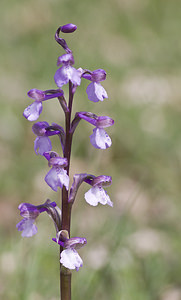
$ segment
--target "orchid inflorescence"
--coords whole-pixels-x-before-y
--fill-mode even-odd
[[[79,270],[83,263],[77,251],[80,247],[84,246],[87,242],[85,238],[76,237],[70,238],[70,230],[71,208],[75,200],[78,189],[83,182],[89,184],[90,188],[85,194],[85,201],[92,206],[97,206],[99,202],[104,205],[107,204],[112,207],[113,204],[104,188],[112,184],[112,177],[103,175],[95,176],[87,173],[77,174],[73,175],[73,183],[69,189],[69,172],[72,137],[80,121],[83,120],[94,126],[93,132],[90,136],[90,142],[92,146],[98,149],[105,149],[110,147],[112,142],[104,128],[113,126],[114,122],[109,116],[98,116],[90,112],[81,111],[76,113],[73,119],[71,116],[73,100],[77,87],[81,84],[82,78],[90,81],[86,91],[89,100],[95,102],[102,101],[108,97],[107,93],[100,82],[106,80],[106,73],[103,69],[99,69],[92,71],[80,68],[77,69],[73,67],[74,63],[74,58],[72,52],[68,46],[64,39],[60,38],[59,33],[72,33],[78,28],[73,24],[67,24],[58,28],[55,35],[56,42],[62,46],[66,53],[58,57],[57,64],[58,68],[55,74],[54,79],[58,89],[51,89],[43,91],[34,88],[28,92],[28,96],[35,101],[25,109],[23,114],[26,119],[30,121],[36,121],[42,113],[44,102],[48,100],[58,99],[65,116],[65,128],[55,123],[50,124],[45,121],[40,121],[33,124],[32,130],[36,137],[34,144],[35,153],[40,155],[46,159],[50,168],[45,177],[45,181],[52,190],[56,192],[62,188],[62,209],[59,208],[56,203],[49,200],[42,204],[36,206],[28,203],[23,203],[19,205],[20,214],[23,218],[17,225],[18,230],[22,232],[22,237],[31,237],[37,233],[37,228],[35,224],[37,218],[42,212],[46,212],[52,219],[54,223],[56,231],[56,238],[52,238],[54,242],[61,246],[60,262],[65,268]],[[62,157],[52,149],[51,138],[52,135],[57,135],[61,144]],[[62,87],[69,83],[69,102],[66,101]]]

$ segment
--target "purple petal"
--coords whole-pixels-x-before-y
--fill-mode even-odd
[[[47,122],[43,121],[44,122],[38,122],[33,124],[32,129],[33,133],[38,136],[45,136],[46,132],[46,128],[50,126],[49,125]]]
[[[111,146],[112,142],[111,139],[107,133],[104,129],[96,128],[94,128],[93,131],[93,133],[90,137],[90,141],[93,146],[98,149],[105,149]]]
[[[101,128],[109,127],[113,125],[114,124],[114,120],[109,117],[105,116],[100,116],[96,121],[96,127]]]
[[[81,258],[77,252],[76,250],[72,249],[66,249],[61,252],[60,263],[65,267],[69,269],[76,269],[78,272],[79,268],[83,266],[83,262]]]
[[[112,183],[112,178],[111,176],[99,175],[101,176],[94,177],[92,181],[92,186],[98,185],[105,186],[110,186]]]
[[[35,101],[24,110],[23,116],[30,121],[34,121],[38,119],[42,111],[43,107],[41,102],[39,102]]]
[[[54,77],[55,82],[58,87],[61,87],[69,82],[69,80],[75,85],[80,85],[81,81],[80,74],[81,73],[74,68],[70,66],[63,66],[57,70]]]
[[[58,57],[57,64],[57,66],[64,65],[70,65],[74,64],[74,58],[72,54],[73,53],[68,53],[64,54],[62,56]]]
[[[57,192],[58,187],[58,185],[61,189],[63,186],[64,185],[68,191],[69,182],[69,178],[66,171],[62,168],[57,168],[53,167],[47,174],[45,177],[45,180],[48,185],[55,191]]]
[[[30,218],[35,220],[39,215],[40,213],[36,206],[33,205],[29,203],[21,203],[18,207],[18,208],[20,211],[20,215],[26,219],[30,219]]]
[[[59,185],[58,183],[58,179],[57,175],[56,168],[52,168],[47,174],[45,177],[45,181],[53,190],[57,192],[57,189]],[[62,189],[62,186],[61,187]]]
[[[82,119],[83,119],[88,122],[95,126],[96,126],[97,122],[97,116],[95,114],[86,112],[81,112],[77,113],[78,116]]]
[[[16,226],[18,230],[18,231],[22,231],[22,237],[30,237],[36,234],[37,232],[37,228],[35,224],[34,223],[34,219],[28,219],[24,218],[26,219],[21,220]]]
[[[95,102],[102,101],[105,99],[103,98],[108,98],[107,92],[105,90],[101,85],[100,83],[92,82],[88,85],[88,86],[86,90],[88,97],[89,100]]]
[[[76,237],[72,237],[74,238],[66,239],[65,243],[64,241],[64,246],[65,248],[78,249],[86,245],[87,243],[87,242],[86,238]]]
[[[27,94],[28,96],[36,101],[43,101],[45,98],[45,92],[37,89],[31,89]]]
[[[45,152],[51,151],[52,147],[52,146],[51,142],[49,138],[45,136],[40,136],[42,137],[37,137],[34,142],[34,149],[36,154],[38,155],[38,153],[41,155],[43,155],[44,151]]]
[[[94,81],[98,83],[98,82],[103,81],[106,79],[106,71],[102,69],[96,69],[98,70],[94,70],[92,73],[92,81]]]
[[[51,157],[49,160],[49,166],[58,167],[62,168],[67,166],[68,162],[67,163],[67,158],[59,157]]]

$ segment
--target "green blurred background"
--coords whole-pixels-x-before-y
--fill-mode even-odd
[[[51,220],[44,214],[38,220],[38,234],[31,239],[23,239],[15,226],[20,219],[17,207],[21,202],[42,203],[49,197],[53,201],[59,201],[59,194],[52,192],[43,179],[48,169],[45,159],[35,155],[33,148],[34,135],[31,130],[31,123],[21,116],[24,108],[32,102],[25,94],[32,88],[44,89],[55,88],[53,77],[56,70],[56,59],[65,52],[54,42],[54,35],[58,26],[71,22],[78,26],[78,30],[73,34],[65,36],[67,43],[74,52],[75,66],[93,70],[101,67],[107,71],[107,79],[103,84],[110,98],[101,103],[93,103],[88,100],[85,91],[88,82],[83,81],[76,94],[74,105],[75,111],[88,110],[100,115],[108,115],[115,120],[115,125],[107,130],[112,138],[113,144],[111,148],[104,151],[94,149],[88,140],[93,128],[83,121],[74,137],[72,161],[72,174],[83,172],[113,176],[113,185],[107,189],[115,208],[100,206],[95,208],[85,204],[84,195],[88,188],[86,184],[81,186],[73,210],[72,235],[86,237],[89,243],[79,251],[84,261],[84,266],[77,273],[73,271],[73,299],[134,300],[181,300],[181,242],[180,238],[181,226],[180,218],[181,208],[180,196],[181,192],[181,121],[180,117],[181,79],[181,2],[176,0],[114,0],[110,1],[36,0],[1,0],[0,19],[1,68],[0,73],[0,153],[1,157],[0,176],[0,299],[13,300],[59,300],[59,257],[57,245],[50,240],[55,234]],[[45,104],[40,120],[63,124],[63,114],[54,100]],[[56,137],[52,138],[55,150],[59,151]]]

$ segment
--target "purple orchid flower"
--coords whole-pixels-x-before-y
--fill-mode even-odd
[[[89,113],[81,113],[82,112],[78,113],[78,115],[80,118],[85,120],[95,126],[97,127],[93,129],[93,133],[90,137],[90,141],[93,146],[98,149],[105,149],[111,146],[112,144],[112,143],[111,139],[107,133],[104,129],[105,127],[109,127],[113,125],[114,124],[114,120],[109,117],[105,116],[103,116],[97,117],[96,115]]]
[[[70,81],[76,86],[80,85],[81,81],[81,72],[73,67],[72,66],[74,63],[74,59],[72,53],[67,53],[65,54],[64,54],[58,58],[57,65],[58,66],[62,65],[62,67],[57,70],[54,77],[55,82],[58,87],[61,87],[66,84]]]
[[[38,152],[41,156],[45,152],[51,151],[52,147],[51,141],[50,140],[48,136],[48,132],[47,127],[48,129],[49,125],[47,122],[36,122],[32,127],[32,129],[33,133],[37,135],[37,137],[34,142],[34,149],[36,154],[38,155]]]
[[[18,207],[19,211],[20,209],[20,214],[23,218],[16,226],[18,230],[18,231],[22,231],[22,237],[30,237],[36,234],[37,232],[37,227],[34,223],[39,215],[41,213],[49,210],[49,207],[55,207],[57,203],[53,202],[45,202],[44,204],[36,206],[28,203],[21,203]]]
[[[63,168],[67,166],[67,159],[65,158],[59,157],[57,153],[52,151],[53,152],[44,152],[44,154],[43,154],[48,161],[48,165],[52,167],[45,177],[45,181],[53,190],[57,192],[58,188],[58,187],[63,188],[64,185],[68,191],[69,185],[69,176],[67,175],[67,171]]]
[[[88,97],[89,100],[95,102],[102,101],[105,99],[103,98],[108,98],[107,92],[106,91],[102,86],[100,83],[100,81],[104,81],[106,78],[106,74],[105,70],[101,69],[97,69],[92,72],[87,70],[85,73],[83,73],[82,77],[88,80],[92,81],[88,86],[86,90]]]
[[[52,147],[51,140],[50,142],[49,136],[56,135],[60,135],[61,138],[62,148],[64,147],[63,142],[62,140],[64,135],[64,131],[62,127],[55,123],[52,123],[51,127],[47,122],[43,121],[45,122],[38,122],[34,124],[33,123],[32,129],[33,133],[38,136],[37,137],[34,142],[34,149],[36,154],[44,155],[42,154],[45,152],[51,151]]]
[[[89,191],[85,193],[85,199],[87,203],[93,206],[97,206],[99,202],[100,203],[104,205],[108,204],[109,206],[113,207],[113,204],[109,196],[105,190],[103,188],[104,186],[108,186],[112,184],[112,179],[110,176],[106,176],[102,175],[89,180],[90,179],[84,180],[91,185],[92,185],[92,187]]]
[[[59,240],[59,238],[52,238],[52,240],[60,245],[64,248],[66,248],[61,252],[60,257],[60,263],[65,267],[69,269],[76,269],[77,272],[81,266],[82,267],[83,266],[83,262],[81,258],[76,250],[84,246],[87,242],[86,238],[75,237],[73,238],[64,238],[63,241]],[[60,231],[57,235],[57,237],[60,236],[62,231]]]
[[[41,113],[43,108],[42,103],[42,101],[48,100],[49,99],[63,96],[63,91],[61,90],[51,90],[43,91],[36,89],[32,89],[27,93],[29,97],[35,100],[34,102],[25,109],[23,115],[27,120],[32,121],[36,121],[39,117]]]

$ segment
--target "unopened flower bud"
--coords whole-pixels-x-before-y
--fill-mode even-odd
[[[68,24],[61,26],[61,32],[66,33],[70,33],[74,32],[77,28],[77,26],[73,24],[69,23],[71,24]]]

